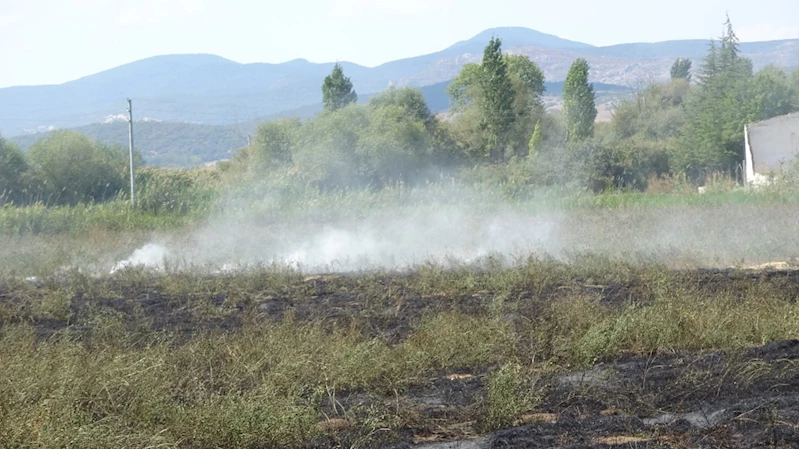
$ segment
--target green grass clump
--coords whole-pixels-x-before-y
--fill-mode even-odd
[[[535,376],[531,375],[525,367],[515,362],[510,362],[503,365],[497,370],[491,374],[488,380],[486,399],[484,406],[484,426],[486,430],[494,430],[512,426],[515,419],[527,411],[534,407],[543,394]]]
[[[755,291],[745,292],[742,297],[726,292],[698,298],[690,290],[677,295],[658,298],[654,304],[628,307],[621,312],[605,316],[589,327],[573,344],[573,357],[584,364],[611,358],[625,352],[643,354],[668,351],[701,350],[715,348],[727,348],[734,349],[760,345],[799,333],[799,305],[792,301]]]

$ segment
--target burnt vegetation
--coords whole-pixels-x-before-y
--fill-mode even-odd
[[[0,439],[5,447],[238,447],[403,447],[475,437],[478,447],[748,447],[792,447],[799,437],[798,343],[789,339],[799,331],[799,272],[730,270],[676,271],[656,267],[640,268],[615,261],[569,264],[532,259],[511,268],[491,267],[490,262],[453,269],[422,266],[408,272],[307,276],[292,270],[263,268],[235,274],[212,276],[188,273],[164,275],[133,268],[99,280],[75,272],[41,280],[38,285],[6,278],[0,287],[0,371],[2,379]]]

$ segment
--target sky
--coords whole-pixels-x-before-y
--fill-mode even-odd
[[[799,38],[799,0],[673,0],[654,2],[635,0],[490,0],[78,0],[0,0],[0,87],[62,83],[151,56],[182,53],[212,53],[241,63],[260,62],[276,63],[301,58],[315,62],[348,61],[371,66],[406,57],[435,52],[492,27],[520,26],[595,45],[686,39],[707,39],[720,35],[726,12],[730,14],[738,36],[744,41]]]

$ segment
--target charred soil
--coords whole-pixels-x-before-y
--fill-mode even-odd
[[[346,331],[360,342],[378,342],[389,351],[413,343],[416,351],[426,350],[424,336],[436,331],[427,329],[439,316],[453,316],[467,324],[485,320],[509,338],[491,354],[461,362],[431,361],[420,371],[384,382],[385,373],[369,383],[352,382],[341,388],[325,385],[324,393],[311,402],[318,422],[302,447],[480,448],[735,447],[799,447],[799,340],[785,339],[792,330],[752,333],[748,323],[732,322],[747,315],[732,317],[725,337],[701,335],[689,305],[695,297],[701,309],[750,307],[759,295],[770,299],[765,313],[793,313],[799,292],[799,271],[710,270],[677,272],[660,269],[593,270],[540,266],[497,273],[475,269],[454,273],[445,270],[304,277],[296,273],[257,273],[212,276],[162,275],[132,270],[110,278],[94,279],[79,275],[31,286],[11,279],[0,284],[0,334],[12,326],[31,326],[39,343],[66,336],[91,348],[99,340],[98,317],[116,317],[133,345],[147,346],[156,334],[177,349],[202,335],[233,335],[250,326],[311,325],[332,334]],[[652,324],[654,336],[647,334],[641,313],[672,316],[668,329],[679,336],[666,338],[664,330]],[[674,311],[668,306],[670,296],[688,308]],[[402,357],[418,357],[409,348]]]

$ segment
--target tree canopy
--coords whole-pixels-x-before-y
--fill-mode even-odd
[[[76,204],[80,202],[102,201],[114,197],[128,185],[128,150],[122,147],[97,143],[82,134],[68,131],[56,131],[49,137],[34,144],[29,151],[30,168],[42,184],[42,200],[49,204]]]
[[[24,155],[15,145],[7,141],[0,134],[0,205],[7,203],[19,203],[27,186],[24,180],[25,175],[28,169],[28,165]]]
[[[514,155],[525,156],[529,151],[529,143],[534,131],[535,125],[544,119],[545,111],[542,98],[545,92],[543,71],[526,56],[501,54],[503,64],[498,64],[496,58],[499,41],[494,39],[486,49],[490,55],[488,67],[505,67],[494,70],[486,68],[486,59],[480,64],[466,64],[447,90],[452,99],[452,111],[456,117],[452,129],[467,156],[480,160],[500,161]],[[501,75],[494,75],[494,83],[486,81],[497,70]],[[504,118],[505,122],[495,122],[497,118]]]
[[[671,67],[670,74],[672,80],[676,80],[681,79],[690,82],[691,78],[692,60],[685,58],[678,58]]]
[[[584,140],[594,135],[594,123],[598,114],[595,103],[595,96],[593,85],[588,82],[588,78],[590,67],[585,59],[580,58],[574,62],[568,74],[564,87],[563,109],[567,128],[567,140],[572,142]]]
[[[515,117],[513,111],[514,90],[508,72],[508,66],[501,50],[502,41],[498,37],[493,37],[485,48],[481,67],[482,74],[478,80],[483,92],[483,100],[480,105],[481,109],[481,126],[487,135],[487,153],[490,160],[495,162],[500,161],[509,139],[509,133],[514,123]]]
[[[349,104],[357,102],[358,97],[353,88],[353,85],[350,79],[344,75],[341,65],[336,63],[330,75],[325,78],[322,88],[324,109],[327,111],[334,111],[343,108]]]

